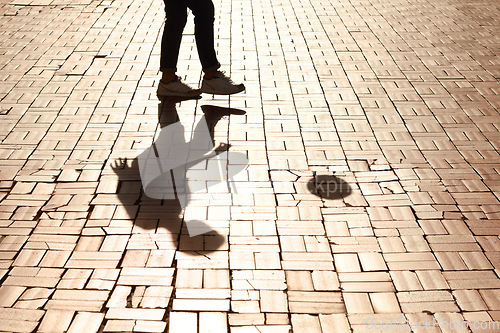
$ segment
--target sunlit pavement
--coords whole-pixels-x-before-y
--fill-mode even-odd
[[[223,68],[237,82],[245,82],[247,92],[229,97],[204,96],[199,100],[159,100],[155,97],[164,11],[161,0],[2,0],[0,15],[0,330],[11,332],[311,332],[500,332],[500,134],[500,4],[494,0],[475,1],[375,0],[216,0],[216,45]],[[162,129],[180,121],[187,129],[204,114],[219,152],[247,156],[248,166],[227,161],[221,172],[239,169],[234,177],[205,180],[183,205],[174,199],[150,198],[143,192],[137,157],[151,146]],[[199,85],[201,74],[190,17],[182,45],[179,74],[194,87]],[[200,223],[213,231],[190,238],[187,221]]]

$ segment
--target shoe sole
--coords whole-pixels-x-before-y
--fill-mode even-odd
[[[182,94],[184,93],[168,92],[162,92],[161,94],[157,92],[157,94],[156,94],[158,98],[167,97],[196,97],[200,96],[202,92],[201,91],[198,91],[189,93]]]
[[[221,92],[211,88],[203,88],[202,86],[201,92],[203,93],[217,95],[230,95],[239,93],[245,91],[245,87],[243,86],[236,91],[232,92]]]

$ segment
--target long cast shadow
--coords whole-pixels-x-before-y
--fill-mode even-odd
[[[179,198],[171,199],[156,199],[148,197],[142,187],[138,196],[131,195],[127,189],[131,185],[131,179],[136,184],[140,176],[139,161],[137,157],[130,161],[126,158],[119,159],[112,164],[112,168],[119,178],[119,186],[118,197],[130,218],[134,220],[135,232],[170,234],[174,242],[179,241],[179,251],[201,251],[205,253],[215,251],[227,245],[227,236],[221,234],[214,230],[199,236],[189,237],[183,226],[183,211]],[[229,115],[244,115],[245,111],[238,109],[207,105],[202,105],[201,109],[210,133],[210,138],[214,145],[214,129],[218,121],[223,117]],[[158,119],[161,129],[176,123],[180,120],[176,105],[190,99],[184,98],[165,98],[158,106]],[[229,149],[229,144],[220,144],[215,150],[216,154],[221,154]],[[201,162],[197,160],[187,164],[187,168]],[[138,198],[132,203],[131,198]],[[194,136],[197,133],[195,129]]]

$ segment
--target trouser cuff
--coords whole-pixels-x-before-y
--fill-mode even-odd
[[[203,72],[205,73],[214,71],[220,68],[221,67],[220,63],[217,63],[216,65],[205,68],[203,68]]]
[[[160,68],[160,70],[162,73],[166,73],[175,74],[177,70],[177,68],[173,67],[175,68]]]

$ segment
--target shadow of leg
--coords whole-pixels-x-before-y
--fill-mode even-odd
[[[184,101],[195,100],[200,100],[201,96],[189,98],[185,97],[164,97],[158,105],[158,120],[161,128],[169,125],[179,121],[179,118],[176,105]]]

